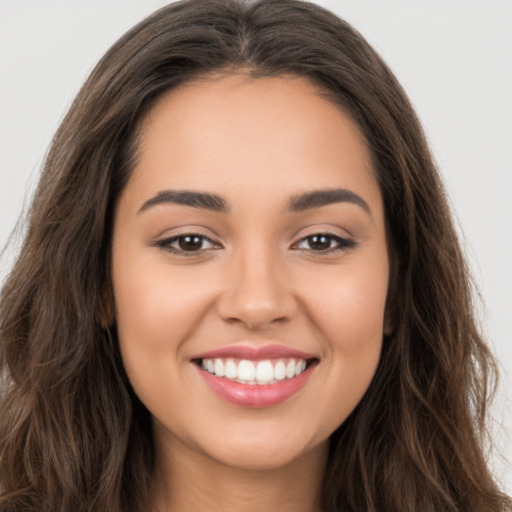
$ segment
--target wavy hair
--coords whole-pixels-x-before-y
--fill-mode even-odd
[[[0,506],[4,512],[124,512],[144,509],[155,464],[150,415],[131,389],[120,358],[115,328],[105,328],[110,290],[110,250],[114,203],[130,177],[137,148],[137,130],[144,116],[161,95],[179,85],[217,72],[242,72],[254,77],[294,75],[311,81],[360,125],[373,158],[373,169],[383,196],[393,266],[388,300],[395,327],[393,334],[385,338],[380,363],[370,388],[351,415],[332,436],[322,496],[324,509],[330,512],[471,512],[511,511],[511,501],[496,487],[485,460],[486,409],[494,388],[495,364],[475,325],[470,278],[453,225],[445,194],[419,122],[404,92],[382,59],[354,29],[327,10],[300,0],[184,0],[161,9],[129,31],[104,56],[85,83],[53,139],[29,215],[26,237],[18,258],[2,290],[0,306]]]

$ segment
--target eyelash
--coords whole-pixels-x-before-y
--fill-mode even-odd
[[[356,245],[355,241],[332,234],[328,233],[315,233],[302,238],[291,247],[297,246],[297,250],[306,250],[311,251],[318,254],[326,254],[343,251],[346,251],[352,248]],[[305,249],[298,247],[302,242],[307,241],[312,242],[314,238],[319,238],[326,239],[337,244],[337,246],[319,250],[309,249]]]
[[[217,243],[204,235],[199,234],[195,233],[185,233],[168,238],[160,240],[156,242],[156,246],[163,250],[168,252],[174,254],[187,257],[194,256],[202,251],[210,249],[214,247],[211,247],[207,249],[202,248],[195,250],[188,251],[183,249],[177,248],[171,245],[187,238],[196,238],[200,240],[201,246],[206,241],[210,243],[217,248],[221,248],[220,244]]]
[[[185,233],[157,241],[155,245],[159,248],[172,254],[186,257],[195,256],[206,250],[222,248],[221,245],[204,235],[193,233]],[[329,233],[315,233],[300,239],[290,247],[294,250],[310,251],[320,255],[348,251],[358,244],[355,241]],[[200,239],[197,241],[202,245],[206,242],[210,243],[212,247],[206,248],[201,247],[196,250],[186,250],[182,248],[173,247],[173,245],[188,238]],[[329,242],[329,246],[334,242],[337,246],[319,250],[303,248],[299,247],[300,244],[306,241],[311,244],[315,238],[321,238]]]

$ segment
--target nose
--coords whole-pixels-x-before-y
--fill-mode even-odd
[[[247,250],[242,254],[238,254],[232,258],[226,271],[226,279],[223,293],[219,296],[217,305],[218,313],[223,320],[230,323],[239,324],[251,330],[262,329],[276,323],[283,323],[290,320],[296,314],[297,306],[289,277],[284,265],[271,250]]]

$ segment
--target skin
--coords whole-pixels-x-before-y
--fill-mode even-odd
[[[377,367],[386,324],[385,313],[389,268],[382,197],[372,171],[368,149],[356,124],[304,79],[292,77],[253,78],[231,73],[194,82],[167,94],[154,107],[141,126],[137,165],[117,204],[114,227],[112,268],[116,318],[123,361],[133,388],[153,416],[158,471],[155,479],[153,510],[320,511],[321,478],[325,468],[329,435],[349,416],[368,388]],[[314,354],[318,362],[305,386],[284,402],[270,407],[255,408],[237,406],[218,397],[204,382],[191,358],[196,354],[238,343],[256,346],[275,343]],[[140,211],[144,203],[166,189],[208,192],[221,196],[231,206],[228,213],[169,203],[154,205]],[[341,188],[352,191],[365,201],[370,211],[356,203],[343,201],[297,212],[286,209],[291,197],[310,191]],[[173,254],[157,242],[192,232],[205,237],[198,251]],[[335,239],[329,239],[329,249],[321,251],[306,237],[323,232],[355,243],[341,251]]]

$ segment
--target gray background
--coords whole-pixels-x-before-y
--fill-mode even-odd
[[[318,0],[319,4],[331,9],[358,28],[387,61],[409,94],[423,123],[447,185],[470,263],[485,304],[481,309],[482,322],[502,366],[502,385],[494,410],[496,421],[494,433],[497,450],[491,460],[499,478],[512,493],[512,467],[504,458],[512,459],[512,403],[509,396],[512,385],[512,21],[512,2],[508,0],[378,0]],[[158,0],[0,0],[0,247],[4,246],[22,211],[28,205],[46,149],[58,124],[87,74],[109,46],[125,31],[142,18],[167,2]],[[15,237],[0,261],[0,279],[4,278],[16,252],[17,242]]]

